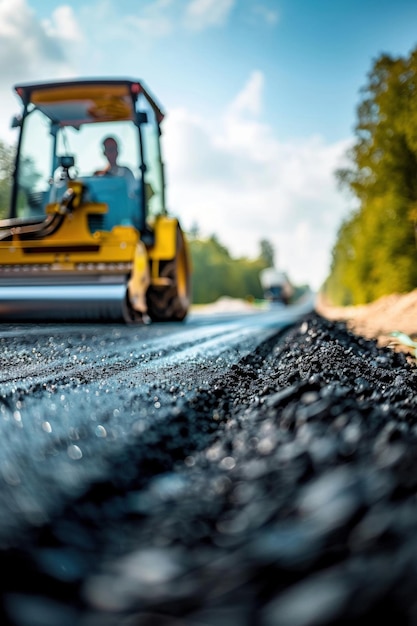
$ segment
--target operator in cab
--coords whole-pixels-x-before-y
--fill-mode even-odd
[[[94,176],[113,176],[124,177],[128,185],[128,192],[130,197],[134,196],[137,189],[137,182],[132,171],[127,167],[119,164],[118,162],[119,148],[117,140],[112,136],[108,136],[102,141],[103,153],[109,163],[104,169],[94,172]]]

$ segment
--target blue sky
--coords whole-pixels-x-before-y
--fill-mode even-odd
[[[144,80],[166,111],[163,144],[168,182],[168,205],[186,229],[197,223],[203,235],[216,234],[235,256],[257,256],[260,240],[267,237],[275,246],[277,266],[287,271],[292,281],[318,288],[328,273],[331,251],[339,225],[354,207],[354,199],[338,190],[333,171],[341,165],[352,139],[360,93],[374,60],[382,53],[405,56],[417,46],[417,0],[199,0],[77,0],[67,4],[48,0],[0,0],[0,137],[13,142],[8,121],[19,108],[12,90],[14,83],[77,76],[125,76]]]

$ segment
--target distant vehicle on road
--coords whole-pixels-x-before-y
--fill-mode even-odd
[[[279,270],[273,267],[269,267],[261,271],[260,275],[260,279],[265,299],[271,302],[289,304],[290,300],[294,293],[294,289],[285,272]]]

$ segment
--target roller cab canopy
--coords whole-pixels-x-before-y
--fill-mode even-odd
[[[166,213],[164,192],[165,186],[160,144],[161,126],[164,115],[159,104],[140,80],[116,78],[83,78],[15,85],[14,89],[23,104],[23,111],[13,119],[13,126],[20,129],[9,214],[9,219],[40,217],[45,214],[48,203],[53,203],[60,198],[58,191],[64,164],[70,164],[69,174],[87,186],[95,198],[96,174],[107,172],[108,162],[103,152],[103,140],[111,136],[116,141],[118,153],[117,163],[120,171],[131,170],[128,194],[131,199],[134,195],[136,204],[134,211],[136,216],[134,223],[140,229],[144,229],[144,221],[147,217]],[[101,181],[102,188],[107,182]]]
[[[153,97],[140,81],[125,79],[83,79],[79,80],[16,85],[15,90],[25,106],[33,105],[51,120],[60,126],[71,126],[77,128],[84,124],[112,121],[137,121],[137,115],[135,103],[140,93],[144,96],[153,110],[159,124],[165,116]]]

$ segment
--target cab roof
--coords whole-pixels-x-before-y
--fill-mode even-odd
[[[23,84],[15,85],[14,89],[25,106],[33,104],[53,121],[61,126],[73,126],[77,127],[83,124],[110,121],[121,121],[136,120],[135,103],[137,98],[141,93],[145,97],[154,111],[158,122],[162,121],[164,115],[160,107],[141,81],[121,78],[76,79],[30,84]]]

